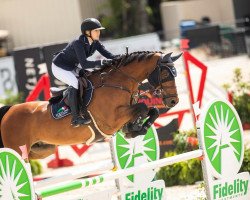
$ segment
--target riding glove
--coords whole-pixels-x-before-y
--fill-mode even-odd
[[[102,60],[101,65],[102,63],[102,67],[110,66],[114,64],[114,61],[111,59],[105,59],[107,60]]]

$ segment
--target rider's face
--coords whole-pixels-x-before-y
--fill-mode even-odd
[[[94,40],[99,40],[100,34],[100,30],[93,30],[91,31],[91,35],[93,39]]]

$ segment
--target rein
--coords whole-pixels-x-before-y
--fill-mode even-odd
[[[140,82],[135,78],[127,74],[120,69],[120,67],[124,58],[123,58],[116,67],[113,67],[110,71],[109,69],[108,73],[101,73],[100,76],[101,84],[93,88],[95,89],[103,87],[110,87],[122,90],[127,92],[132,95],[135,92],[121,85],[117,85],[109,84],[103,82],[104,76],[109,76],[112,71],[117,71],[119,72],[134,82],[138,84],[139,87],[141,84],[141,82]]]
[[[100,84],[96,86],[93,86],[93,90],[94,89],[105,87],[108,87],[117,89],[122,90],[127,92],[131,95],[131,99],[130,102],[138,102],[140,96],[147,92],[140,93],[140,89],[138,89],[138,87],[142,85],[142,80],[141,82],[137,80],[137,79],[121,70],[120,67],[126,57],[125,57],[121,59],[117,66],[111,68],[108,72],[104,72],[99,75],[100,79]],[[109,77],[112,71],[116,71],[123,75],[129,79],[137,84],[138,86],[137,85],[137,90],[133,91],[132,91],[126,87],[119,85],[104,83],[104,80],[105,76]],[[157,96],[162,96],[163,98],[164,92],[163,88],[173,88],[171,87],[163,86],[162,82],[163,80],[161,74],[161,69],[162,67],[166,67],[170,72],[169,72],[173,77],[176,76],[173,72],[170,66],[162,66],[161,60],[162,62],[162,56],[158,59],[157,64],[153,71],[157,69],[158,81],[158,86],[153,88],[147,91],[152,91],[153,94]],[[149,78],[150,74],[146,77]],[[170,95],[169,97],[173,96],[174,95]],[[168,79],[165,81],[164,82],[168,81]]]

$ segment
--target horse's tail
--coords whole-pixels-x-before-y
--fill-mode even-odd
[[[12,106],[4,106],[0,108],[0,148],[3,148],[4,146],[2,141],[1,132],[1,123],[2,119],[4,116],[8,111],[11,107]]]

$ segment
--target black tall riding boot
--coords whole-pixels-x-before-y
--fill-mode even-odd
[[[78,90],[71,86],[70,86],[68,90],[68,100],[70,108],[72,113],[72,117],[71,124],[72,126],[77,127],[80,125],[90,124],[91,120],[87,120],[81,117],[80,112],[79,114],[78,98],[77,94]]]
[[[82,117],[86,120],[88,124],[92,122],[92,120],[89,113],[88,114],[87,107],[84,105],[81,106],[81,111]]]

